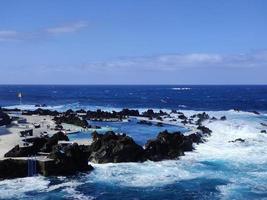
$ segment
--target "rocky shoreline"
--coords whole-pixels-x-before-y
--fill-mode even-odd
[[[225,115],[218,119],[211,117],[205,112],[196,114],[191,116],[185,116],[183,112],[171,111],[177,117],[172,117],[167,113],[161,111],[157,112],[150,110],[140,113],[136,110],[124,109],[118,112],[107,112],[99,110],[95,111],[88,111],[80,110],[76,111],[70,110],[63,112],[44,110],[39,108],[34,111],[23,111],[22,115],[51,115],[56,124],[60,126],[63,123],[71,124],[85,128],[91,127],[87,120],[95,120],[102,121],[110,119],[115,119],[120,120],[127,119],[131,116],[147,118],[149,120],[155,120],[164,122],[164,118],[168,117],[182,124],[194,127],[194,132],[186,136],[180,132],[171,133],[167,131],[159,132],[156,138],[148,140],[143,147],[139,145],[130,137],[125,134],[119,134],[112,131],[101,134],[96,131],[92,133],[93,142],[89,145],[78,145],[77,143],[69,142],[68,136],[60,130],[49,138],[48,136],[31,138],[26,141],[31,145],[24,147],[16,146],[7,152],[4,159],[0,160],[0,179],[24,177],[29,175],[27,169],[29,164],[28,160],[34,156],[36,159],[36,173],[46,176],[71,175],[79,172],[83,172],[93,170],[93,167],[87,162],[100,163],[140,162],[151,161],[159,161],[171,159],[177,159],[188,151],[193,151],[195,145],[205,142],[205,138],[213,132],[202,124],[207,120],[213,121],[216,120],[226,120]],[[7,125],[11,123],[12,119],[8,118],[8,112],[13,112],[16,110],[5,110],[0,111],[1,115],[6,117],[0,123]],[[139,123],[146,123],[144,120]]]

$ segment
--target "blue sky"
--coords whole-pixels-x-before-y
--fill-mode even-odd
[[[2,0],[0,4],[0,84],[267,84],[267,1],[263,0],[205,0],[201,1],[189,0],[116,0],[112,1],[96,0],[48,0],[44,1],[28,0],[23,1],[13,0]]]

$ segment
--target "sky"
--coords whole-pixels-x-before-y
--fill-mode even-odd
[[[62,0],[48,0],[44,1],[28,0],[0,0],[0,84],[267,84],[267,0],[205,0],[201,1],[191,0]]]

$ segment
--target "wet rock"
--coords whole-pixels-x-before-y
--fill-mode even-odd
[[[239,138],[232,141],[228,141],[231,142],[245,142],[245,140],[241,138]]]
[[[159,122],[156,124],[156,125],[160,127],[163,127],[164,126],[163,123]]]
[[[1,109],[0,111],[0,126],[9,125],[11,124],[11,119],[8,114],[4,113]]]
[[[248,111],[256,115],[260,115],[261,114],[257,111]]]
[[[68,137],[63,133],[62,132],[58,132],[51,137],[50,138],[46,137],[39,137],[26,139],[22,140],[28,145],[22,146],[17,145],[5,154],[4,157],[24,157],[33,156],[38,154],[38,152],[44,152],[48,153],[52,151],[53,146],[57,145],[58,143],[58,141],[69,141]]]
[[[56,116],[60,114],[59,112],[55,111],[50,111],[52,110],[37,108],[39,109],[37,109],[33,111],[29,111],[29,110],[27,111],[23,111],[22,114],[25,115],[39,115],[43,116],[47,115],[52,116]]]
[[[203,135],[204,134],[210,135],[212,132],[210,129],[204,126],[198,126],[197,129],[201,131],[202,131]]]
[[[187,117],[183,114],[182,114],[177,117],[182,120],[187,120]]]
[[[220,119],[220,120],[225,121],[227,119],[226,116],[222,116]]]
[[[72,175],[78,172],[83,172],[93,170],[93,167],[90,165],[88,165],[88,154],[81,149],[77,143],[73,143],[75,144],[62,144],[54,146],[52,151],[47,158],[49,158],[54,160],[53,167],[54,168],[48,169],[47,168],[49,175]]]
[[[140,116],[140,115],[138,110],[132,110],[125,108],[127,109],[123,109],[120,113],[119,111],[119,115],[124,116]]]
[[[46,142],[40,150],[40,151],[49,153],[50,152],[52,151],[53,147],[54,146],[58,144],[58,141],[69,141],[69,139],[63,132],[59,132],[55,134],[52,137],[48,138]]]
[[[183,123],[184,125],[190,123],[186,120],[181,121],[182,125]]]
[[[265,130],[261,130],[261,133],[267,133],[267,131]]]
[[[163,121],[162,117],[160,116],[159,116],[155,119],[162,121]]]
[[[155,113],[153,109],[148,109],[148,110],[142,113],[142,114],[144,117],[153,118],[161,117],[162,116],[167,115],[167,113],[162,111],[161,109],[158,113],[156,111]]]
[[[37,154],[40,150],[47,142],[48,139],[46,138],[32,138],[30,139],[31,140],[27,139],[23,141],[26,142],[30,145],[26,146],[22,146],[17,145],[5,154],[4,157],[26,157],[30,156],[37,155]]]
[[[197,135],[185,136],[179,132],[171,133],[167,131],[163,131],[158,134],[157,138],[153,140],[149,140],[145,145],[145,154],[147,159],[154,161],[158,161],[168,159],[175,159],[180,156],[184,155],[184,152],[193,150],[193,140],[197,141]]]
[[[76,113],[81,113],[85,114],[87,112],[85,110],[81,109],[79,110],[77,110]]]
[[[84,119],[74,114],[69,114],[67,115],[60,116],[54,117],[54,119],[52,120],[56,121],[57,124],[65,123],[67,124],[71,124],[76,126],[80,126],[81,127],[86,128],[90,127],[87,121],[87,120]],[[71,112],[70,110],[69,112]]]
[[[124,135],[126,134],[120,135],[118,135],[111,131],[104,134],[99,134],[96,132],[92,133],[93,142],[90,146],[90,153],[89,160],[96,163],[110,163],[131,162],[139,162],[144,161],[144,151],[142,147],[135,143],[133,139],[131,137]]]
[[[144,125],[149,125],[149,126],[153,125],[153,123],[149,121],[145,120],[141,120],[136,123]]]
[[[201,125],[203,121],[208,120],[210,118],[208,114],[204,112],[202,113],[198,113],[196,116],[198,119],[196,122],[197,125]],[[194,114],[192,117],[193,118],[195,118]]]

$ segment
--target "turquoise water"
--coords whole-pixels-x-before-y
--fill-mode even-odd
[[[89,124],[94,125],[96,125],[102,127],[101,129],[97,129],[98,132],[101,133],[112,130],[112,131],[122,133],[127,133],[127,135],[131,136],[138,144],[143,145],[145,144],[148,139],[152,139],[156,137],[159,132],[166,130],[171,131],[169,132],[179,131],[184,132],[189,130],[181,126],[166,125],[166,124],[161,127],[157,126],[155,122],[153,125],[137,124],[138,120],[134,119],[130,119],[130,121],[120,122],[90,122],[89,120]],[[69,135],[69,139],[71,140],[84,139],[91,139],[91,133],[95,130],[90,130],[86,132],[81,132]]]

